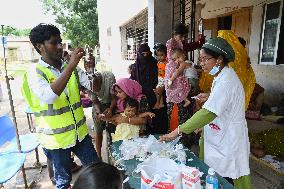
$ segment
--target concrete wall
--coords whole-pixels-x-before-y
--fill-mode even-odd
[[[172,13],[171,15],[172,9],[172,1],[170,0],[162,0],[164,1],[158,0],[148,0],[148,41],[150,48],[153,48],[154,44],[158,43],[162,43],[165,44],[167,40],[171,38],[172,33],[171,29]]]
[[[167,40],[168,40],[171,38],[172,34],[172,29],[171,25],[172,19],[172,1],[170,0],[165,0],[161,1],[159,0],[155,0],[155,27],[155,37],[154,42],[157,43],[161,43],[165,44]]]
[[[8,37],[7,40],[6,57],[8,62],[25,61],[33,61],[39,59],[39,55],[34,48],[27,37]],[[0,48],[0,58],[3,58],[3,48]]]
[[[255,73],[257,82],[262,86],[265,88],[265,102],[273,106],[276,106],[283,96],[284,92],[284,65],[279,65],[271,66],[265,65],[253,64],[253,68]]]
[[[249,54],[256,77],[258,83],[265,88],[265,102],[271,105],[276,105],[280,100],[282,94],[284,94],[284,61],[282,65],[263,65],[259,64],[259,55],[261,40],[262,25],[263,11],[263,6],[265,2],[261,0],[241,0],[237,1],[218,0],[210,1],[202,1],[205,5],[201,12],[202,18],[214,18],[220,15],[228,13],[243,7],[253,6],[252,14],[251,27],[251,32],[249,48]]]
[[[121,51],[121,43],[120,26],[127,22],[130,19],[139,13],[139,12],[147,7],[147,0],[97,0],[98,12],[99,36],[101,62],[112,70],[117,79],[124,77],[129,77],[127,71],[129,64],[133,63],[133,62],[122,60]],[[106,35],[109,28],[111,32],[111,36]]]
[[[100,47],[101,59],[106,61],[111,64],[114,64],[115,62],[120,63],[121,57],[121,47],[120,26],[134,16],[146,7],[147,7],[147,0],[121,0],[117,1],[111,0],[98,0],[97,3],[98,9],[98,13],[99,35]],[[111,36],[108,36],[107,33],[109,27],[111,31]]]
[[[284,94],[284,61],[282,65],[263,65],[259,64],[259,53],[261,41],[262,24],[262,20],[264,12],[262,6],[253,7],[252,17],[251,32],[250,47],[249,45],[250,52],[250,56],[253,67],[256,77],[257,82],[266,89],[265,94],[265,101],[272,105],[276,105],[281,99],[281,94]]]
[[[149,47],[153,50],[153,49],[155,42],[155,25],[156,27],[155,18],[156,20],[155,15],[156,14],[155,9],[156,4],[155,0],[148,0],[148,43]]]
[[[266,2],[262,0],[240,0],[236,1],[218,0],[202,0],[197,4],[205,4],[204,8],[203,8],[201,13],[203,18],[205,19],[214,18],[220,15],[231,12],[235,10],[239,9],[243,7],[255,6],[256,5],[261,7],[262,4],[260,4]]]

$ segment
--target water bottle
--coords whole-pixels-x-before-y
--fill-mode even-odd
[[[206,177],[206,189],[218,189],[218,180],[215,174],[215,172],[213,168],[209,168],[208,173],[208,175]]]

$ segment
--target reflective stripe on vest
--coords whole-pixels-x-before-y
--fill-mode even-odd
[[[80,89],[79,75],[77,69],[75,69],[74,72],[76,78],[78,82],[78,89]]]
[[[53,109],[53,104],[49,104],[48,106],[48,110],[44,110],[39,112],[34,112],[34,114],[36,117],[43,116],[51,116],[60,115],[62,114],[70,111],[70,107],[68,106],[63,107],[59,109]],[[81,102],[78,102],[72,105],[72,109],[74,110],[78,109],[81,105]]]
[[[82,141],[88,133],[88,131],[86,123],[86,119],[84,115],[83,108],[80,101],[80,94],[78,86],[79,84],[78,72],[74,70],[66,86],[67,91],[69,95],[68,97],[63,91],[52,104],[42,103],[39,98],[30,90],[29,85],[27,81],[27,77],[24,77],[22,91],[26,95],[24,95],[35,116],[37,125],[36,129],[38,134],[38,139],[40,143],[44,148],[49,149],[63,149],[68,148],[75,145],[77,140]],[[51,84],[57,79],[52,71],[48,68],[44,67],[40,65],[37,65],[36,70],[37,77],[40,77],[45,80],[50,84]]]
[[[52,129],[42,128],[38,128],[35,130],[39,133],[42,133],[48,135],[60,134],[66,132],[70,131],[74,129],[75,129],[75,125],[74,124],[70,124],[72,125],[69,125],[63,128]],[[86,117],[84,116],[85,117],[76,124],[77,125],[77,129],[78,128],[84,124],[86,120]]]
[[[47,76],[43,71],[38,68],[36,68],[36,73],[38,74],[48,81],[49,81]],[[78,70],[76,69],[75,68],[74,73],[78,83],[78,87],[80,90],[80,86],[79,77]]]
[[[40,75],[45,79],[48,81],[49,81],[48,78],[44,72],[38,68],[36,68],[36,73]]]

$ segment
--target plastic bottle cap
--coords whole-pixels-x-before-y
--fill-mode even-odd
[[[215,170],[213,168],[209,168],[208,170],[208,174],[213,175],[215,174]]]

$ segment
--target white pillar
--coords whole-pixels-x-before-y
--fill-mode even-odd
[[[155,35],[155,11],[154,13],[155,7],[154,8],[155,4],[155,0],[148,0],[148,44],[151,50],[153,50],[154,45],[155,41],[154,43]]]

